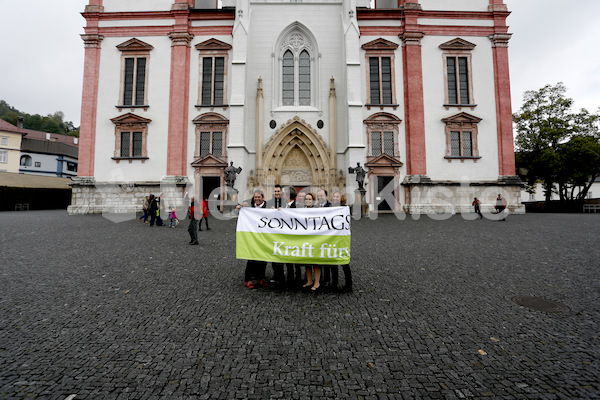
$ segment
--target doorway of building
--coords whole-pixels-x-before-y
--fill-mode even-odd
[[[219,195],[219,190],[214,191],[220,187],[221,178],[217,176],[203,176],[201,180],[201,185],[199,189],[199,194],[201,198],[207,197],[209,203],[212,202],[217,202],[220,200]],[[210,203],[208,207],[211,207]],[[221,204],[217,204],[218,207]]]
[[[388,204],[386,198],[379,195],[379,193],[383,191],[386,186],[392,182],[393,182],[394,178],[393,176],[377,176],[377,186],[375,196],[378,211],[389,211],[394,210],[394,204]],[[395,189],[392,192],[395,199],[396,194]]]

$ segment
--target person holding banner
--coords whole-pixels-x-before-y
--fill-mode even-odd
[[[292,263],[306,266],[307,276],[305,288],[310,292],[322,290],[320,279],[320,268],[324,265],[344,265],[350,263],[351,227],[351,215],[348,207],[313,208],[314,198],[313,194],[307,194],[306,199],[307,207],[303,209],[292,208],[268,209],[260,209],[263,203],[262,194],[255,198],[258,207],[240,207],[236,228],[236,258],[242,260],[260,260],[255,263],[263,263],[260,272],[253,261],[247,261],[247,286],[254,288],[264,276],[266,262]],[[258,279],[258,283],[251,281],[251,279]]]
[[[252,290],[259,285],[264,287],[268,286],[265,278],[266,274],[266,268],[267,262],[259,260],[247,260],[245,272],[245,286]],[[251,207],[256,208],[266,208],[266,204],[264,201],[264,193],[260,190],[255,190],[252,201]],[[238,205],[236,209],[240,209],[243,205]]]
[[[285,208],[282,197],[282,189],[280,185],[276,184],[274,188],[273,198],[266,202],[266,208],[276,209]],[[270,283],[277,285],[283,284],[285,280],[284,271],[284,263],[272,262],[273,275],[272,279]]]
[[[293,263],[286,263],[287,277],[286,283],[288,287],[299,286],[302,284],[302,278],[301,267]],[[283,192],[283,196],[285,208],[295,208],[297,207],[296,203],[297,193],[296,189],[292,186],[287,186]]]
[[[331,287],[331,272],[332,268],[337,270],[337,266],[334,267],[325,265],[321,267],[323,274],[322,283],[325,290]],[[332,203],[328,200],[327,196],[328,196],[327,190],[323,189],[319,189],[317,192],[317,198],[318,202],[316,206],[321,208],[326,207],[331,207]]]
[[[349,264],[341,265],[344,273],[344,286],[341,290],[347,292],[352,292],[352,279],[351,272]],[[347,206],[346,195],[337,191],[332,194],[332,207],[338,207]],[[339,272],[338,268],[331,269],[332,280],[331,287],[337,290],[339,282]]]
[[[311,290],[315,292],[319,290],[320,284],[321,266],[317,265],[305,265],[307,282],[302,287]],[[314,194],[310,192],[307,192],[304,201],[305,208],[313,208],[315,203],[316,198]]]

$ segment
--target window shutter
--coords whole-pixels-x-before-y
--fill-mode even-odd
[[[470,104],[469,98],[468,75],[468,63],[466,57],[458,57],[459,69],[460,94],[460,104]]]
[[[375,57],[371,57],[369,60],[369,65],[370,87],[370,100],[371,104],[381,104],[380,95],[379,81],[380,83],[379,76],[379,58]]]
[[[382,149],[381,136],[381,132],[372,132],[371,135],[372,141],[371,145],[372,151],[372,156],[378,156],[382,154],[381,149]]]
[[[458,104],[457,91],[456,60],[454,57],[447,57],[447,71],[448,77],[447,75],[448,85],[448,100],[450,104]]]
[[[200,147],[199,151],[200,157],[206,156],[206,155],[210,154],[210,137],[211,133],[209,132],[201,132],[200,143]]]
[[[472,133],[468,131],[463,131],[462,134],[462,156],[469,157],[473,156],[472,151]]]
[[[215,75],[214,81],[215,79],[214,86],[214,100],[213,104],[218,105],[222,105],[224,96],[224,57],[215,57],[215,70],[214,77]]]
[[[383,145],[384,150],[383,151],[384,153],[393,157],[394,155],[394,139],[393,132],[389,131],[385,132],[384,133],[384,147]]]
[[[294,59],[293,55],[291,51],[287,50],[284,54],[283,58],[282,71],[282,99],[283,105],[294,105]]]
[[[299,62],[299,105],[310,105],[310,77],[310,57],[307,51],[303,51],[300,55]]]
[[[203,67],[202,90],[202,105],[212,105],[212,63],[213,59],[210,57],[203,57]]]
[[[130,132],[121,132],[121,151],[120,153],[121,157],[130,157]]]
[[[133,135],[133,152],[132,156],[135,157],[141,157],[142,155],[142,140],[143,136],[142,132],[134,132]]]
[[[133,93],[134,66],[135,62],[135,58],[125,58],[125,69],[124,86],[123,105],[132,105]]]
[[[136,94],[135,105],[144,105],[145,101],[144,100],[145,82],[146,72],[146,58],[137,58],[137,64],[136,83],[135,88]]]
[[[221,157],[222,155],[222,132],[213,132],[212,135],[212,154],[217,157]]]
[[[456,157],[460,157],[460,132],[458,131],[452,131],[451,134],[451,156]]]
[[[391,61],[390,57],[381,57],[381,70],[382,92],[382,96],[383,104],[392,104],[392,96]]]

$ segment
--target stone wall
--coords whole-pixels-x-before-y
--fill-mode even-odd
[[[68,210],[69,214],[113,213],[117,214],[141,212],[145,196],[151,194],[157,195],[164,194],[162,205],[164,210],[174,207],[180,212],[185,212],[187,205],[184,198],[188,185],[186,181],[165,180],[154,182],[96,182],[92,179],[84,178],[75,178],[72,184],[72,200]],[[188,191],[193,194],[192,190]]]

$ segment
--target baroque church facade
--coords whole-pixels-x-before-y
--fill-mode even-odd
[[[73,179],[73,197],[69,213],[139,210],[145,195],[164,193],[168,206],[184,206],[184,193],[224,199],[225,169],[231,164],[242,169],[234,184],[241,200],[250,197],[254,188],[263,188],[269,199],[274,184],[344,191],[351,199],[358,185],[352,170],[359,163],[365,170],[365,197],[370,210],[392,210],[419,213],[470,211],[473,196],[490,206],[499,192],[507,198],[512,213],[525,211],[520,202],[520,182],[515,175],[508,53],[507,7],[502,0],[376,0],[374,6],[367,0],[90,0],[85,9],[85,55],[78,177]]]

